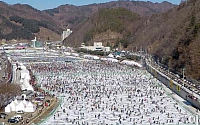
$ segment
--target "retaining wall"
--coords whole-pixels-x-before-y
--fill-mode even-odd
[[[155,68],[148,64],[146,64],[146,70],[150,73],[156,78],[161,81],[161,82],[175,93],[181,97],[185,100],[189,102],[195,107],[199,109],[200,109],[200,97],[187,88],[179,84],[175,81],[167,76],[161,72],[159,71]]]

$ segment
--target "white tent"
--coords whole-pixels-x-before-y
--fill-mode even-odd
[[[108,58],[108,61],[112,62],[116,62],[116,63],[120,61],[116,60],[118,59]]]
[[[33,91],[33,87],[31,86],[29,82],[31,78],[30,77],[29,71],[27,70],[25,66],[21,63],[20,63],[18,67],[22,68],[20,69],[22,70],[17,70],[16,73],[17,74],[13,76],[17,77],[14,79],[16,79],[16,83],[19,84],[22,90],[29,90]],[[16,66],[15,68],[17,68]]]
[[[78,57],[80,55],[77,53],[71,53],[72,56]]]
[[[72,54],[68,52],[64,52],[64,54],[69,56],[70,55]]]
[[[91,55],[84,55],[84,58],[88,59],[92,59],[96,60],[101,59],[97,56]]]
[[[26,68],[21,62],[19,67],[23,70],[26,70]]]
[[[23,110],[24,112],[24,108],[25,106],[22,100],[16,107],[16,111]]]
[[[14,101],[13,101],[10,103],[11,111],[16,111],[16,105],[18,105],[18,101],[16,100]]]
[[[113,58],[114,58],[114,55],[110,53],[108,56],[108,57]]]
[[[124,60],[120,63],[123,64],[136,66],[141,68],[142,66],[142,65],[136,62],[127,60]]]
[[[17,104],[19,103],[17,99],[15,97],[15,100],[13,101],[16,105]]]
[[[121,56],[117,55],[116,54],[116,58],[121,58]]]
[[[28,104],[28,101],[24,100],[22,101],[25,106]]]
[[[94,60],[98,60],[101,59],[97,56],[94,56],[93,58]]]
[[[9,103],[5,108],[5,112],[8,113],[12,112],[11,111],[11,107]]]
[[[109,60],[106,58],[101,58],[100,60],[105,61]]]
[[[10,112],[14,111],[15,112],[21,110],[23,110],[25,112],[34,112],[36,110],[36,106],[30,102],[25,100],[19,101],[16,99],[13,101],[5,107],[5,112]]]
[[[21,79],[25,79],[30,80],[31,79],[29,73],[29,71],[25,69],[26,70],[22,70],[21,73]]]
[[[33,87],[29,84],[29,80],[28,82],[25,78],[25,81],[24,79],[21,85],[20,85],[22,90],[29,90],[33,91],[34,90]]]
[[[26,68],[25,66],[20,66],[23,67],[21,71],[21,75],[20,84],[22,90],[29,90],[34,91],[33,87],[31,86],[29,82],[31,78],[30,77],[29,72]]]
[[[36,106],[30,102],[27,102],[29,103],[25,106],[24,111],[25,112],[34,112],[36,110]]]

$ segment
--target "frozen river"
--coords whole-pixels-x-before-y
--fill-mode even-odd
[[[40,63],[29,64],[34,74],[37,74],[38,82],[45,89],[53,93],[63,100],[62,104],[58,108],[54,114],[46,119],[42,124],[43,125],[54,124],[62,125],[79,124],[83,125],[100,124],[114,124],[112,125],[123,124],[127,125],[138,124],[185,124],[189,123],[188,119],[191,114],[178,105],[171,97],[167,95],[163,88],[162,83],[150,77],[150,74],[143,70],[135,69],[135,68],[115,63],[96,61],[78,61],[74,62],[62,62]]]

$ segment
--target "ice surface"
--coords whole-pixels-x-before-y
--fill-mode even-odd
[[[112,125],[122,124],[126,125],[133,124],[182,124],[187,124],[190,114],[180,106],[166,94],[162,87],[158,87],[162,83],[153,81],[153,79],[147,76],[145,71],[144,71],[116,63],[103,62],[97,61],[78,61],[76,62],[59,62],[31,64],[31,68],[35,74],[37,74],[38,81],[45,89],[50,91],[61,98],[63,98],[63,102],[56,112],[43,123],[41,124],[58,124],[62,125],[79,124],[83,125],[100,124],[114,124]]]

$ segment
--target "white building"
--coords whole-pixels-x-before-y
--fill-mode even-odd
[[[97,47],[103,47],[102,42],[94,42],[94,46]]]
[[[110,51],[110,47],[103,47],[103,49],[102,47],[103,51],[108,52]]]
[[[102,51],[109,52],[110,51],[110,47],[104,47],[102,44],[102,42],[94,42],[94,45],[92,46],[86,46],[82,44],[80,48],[93,51]]]
[[[34,40],[31,40],[31,47],[35,48],[36,40],[37,42],[36,38],[36,36]]]
[[[63,31],[62,35],[61,38],[62,36],[61,41],[62,41],[69,36],[72,32],[70,29],[65,30],[67,31]]]

